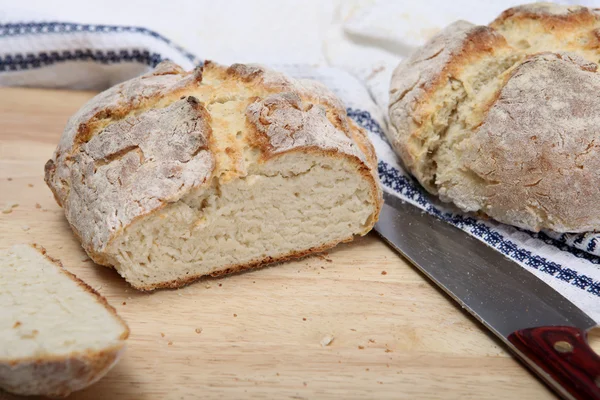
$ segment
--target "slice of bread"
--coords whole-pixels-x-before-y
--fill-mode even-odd
[[[46,180],[83,247],[96,263],[114,267],[135,288],[143,290],[181,286],[203,275],[220,275],[320,251],[369,232],[377,220],[382,200],[377,174],[377,159],[366,133],[348,117],[344,106],[326,87],[313,81],[292,79],[260,66],[235,64],[227,68],[210,62],[193,72],[186,72],[172,62],[162,62],[154,71],[116,86],[96,96],[69,120],[53,158],[46,165]]]
[[[118,360],[124,349],[129,330],[126,324],[100,294],[63,268],[60,262],[48,256],[40,245],[17,245],[0,253],[0,389],[19,395],[42,395],[52,397],[63,397],[88,386],[100,379]]]

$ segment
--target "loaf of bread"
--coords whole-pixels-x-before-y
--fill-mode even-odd
[[[377,175],[376,156],[365,132],[348,118],[344,107],[337,98],[322,85],[309,80],[295,80],[259,66],[235,64],[227,68],[211,62],[192,72],[186,72],[173,63],[163,62],[152,72],[116,86],[96,96],[69,120],[53,158],[46,165],[46,181],[87,253],[96,263],[114,267],[134,287],[141,290],[181,286],[202,276],[226,274],[323,250],[368,232],[377,220],[382,200]]]
[[[508,9],[488,26],[478,26],[462,21],[450,25],[397,67],[391,83],[389,112],[391,125],[388,137],[406,167],[428,191],[466,211],[483,213],[499,221],[533,231],[548,229],[560,232],[580,232],[600,229],[600,93],[600,76],[597,70],[600,57],[600,11],[582,7],[539,3]]]
[[[63,268],[60,262],[47,256],[44,249],[38,246],[18,245],[0,252],[0,395],[3,390],[20,395],[40,395],[54,397],[64,397],[77,390],[83,389],[103,377],[118,360],[124,349],[129,330],[126,324],[97,292]]]

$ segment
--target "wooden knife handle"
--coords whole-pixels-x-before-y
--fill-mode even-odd
[[[509,335],[508,339],[520,353],[526,363],[564,398],[581,400],[588,399],[600,400],[600,358],[588,344],[586,332],[574,327],[562,326],[551,326],[525,329],[517,331]]]

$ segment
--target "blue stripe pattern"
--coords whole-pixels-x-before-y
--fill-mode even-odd
[[[147,28],[130,26],[104,25],[81,24],[51,21],[53,22],[36,22],[0,24],[0,37],[11,37],[25,35],[80,33],[84,32],[101,34],[120,33],[136,33],[152,37],[167,44],[179,52],[195,64],[198,64],[198,59],[191,53],[160,34]]]
[[[476,219],[468,216],[443,212],[433,206],[422,193],[422,189],[410,178],[404,175],[384,161],[379,161],[378,170],[381,183],[406,198],[411,199],[416,202],[428,212],[449,223],[460,228],[481,239],[504,254],[526,266],[539,270],[561,280],[569,283],[596,296],[600,297],[600,282],[594,282],[592,278],[579,274],[573,270],[534,254],[528,250],[521,248],[515,243]],[[561,250],[585,259],[596,264],[600,263],[599,258],[592,255],[570,247],[541,233],[533,233],[528,231],[520,230],[534,238],[542,240],[557,247]],[[370,130],[379,135],[383,131],[376,121],[372,118],[368,112],[348,109],[348,115],[364,128]]]
[[[388,140],[383,130],[377,122],[372,118],[371,114],[367,111],[350,108],[347,108],[347,115],[351,118],[358,124],[366,130],[375,134],[384,141],[389,144]]]
[[[517,228],[515,229],[528,234],[532,237],[541,240],[545,243],[553,246],[563,251],[565,251],[575,256],[586,260],[593,264],[600,265],[600,258],[588,252],[593,252],[595,248],[596,239],[591,240],[587,247],[588,251],[584,251],[567,244],[564,234],[556,240],[543,232],[532,232]],[[577,244],[578,239],[572,244]],[[584,234],[580,235],[583,239]],[[593,246],[589,246],[592,244],[593,242]]]
[[[157,53],[151,53],[146,50],[143,51],[137,50],[102,51],[98,50],[82,49],[81,50],[54,52],[43,52],[36,54],[16,54],[0,57],[0,72],[26,70],[48,66],[58,63],[70,61],[92,61],[104,64],[111,64],[125,62],[136,62],[148,65],[154,67],[163,60],[162,56]]]

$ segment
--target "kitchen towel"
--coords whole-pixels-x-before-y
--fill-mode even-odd
[[[446,2],[431,1],[409,7],[401,2],[370,2],[366,7],[360,2],[346,2],[326,10],[332,23],[318,27],[323,52],[306,63],[289,53],[252,60],[239,60],[261,62],[297,78],[311,78],[323,82],[345,102],[349,116],[369,132],[378,154],[380,179],[385,190],[455,225],[503,253],[554,288],[600,323],[600,237],[596,234],[567,235],[550,232],[533,233],[459,212],[450,205],[434,205],[428,201],[419,185],[404,172],[385,138],[387,99],[387,89],[391,72],[399,60],[442,26],[456,18],[464,17],[478,23],[486,23],[496,15],[498,10],[514,4],[509,2],[487,8],[480,2],[457,0],[458,3],[470,3],[468,14],[454,15]],[[0,15],[0,85],[100,90],[149,70],[163,60],[171,59],[189,70],[202,63],[202,49],[190,52],[150,28],[132,26],[58,21],[41,21],[39,17],[33,19],[17,9]],[[222,55],[228,62],[235,60],[235,48],[229,48],[229,52]],[[240,29],[249,28],[242,23],[245,13],[238,13],[230,18],[240,18]],[[428,16],[428,9],[441,11],[433,16]],[[289,52],[294,52],[294,45],[289,45]]]

